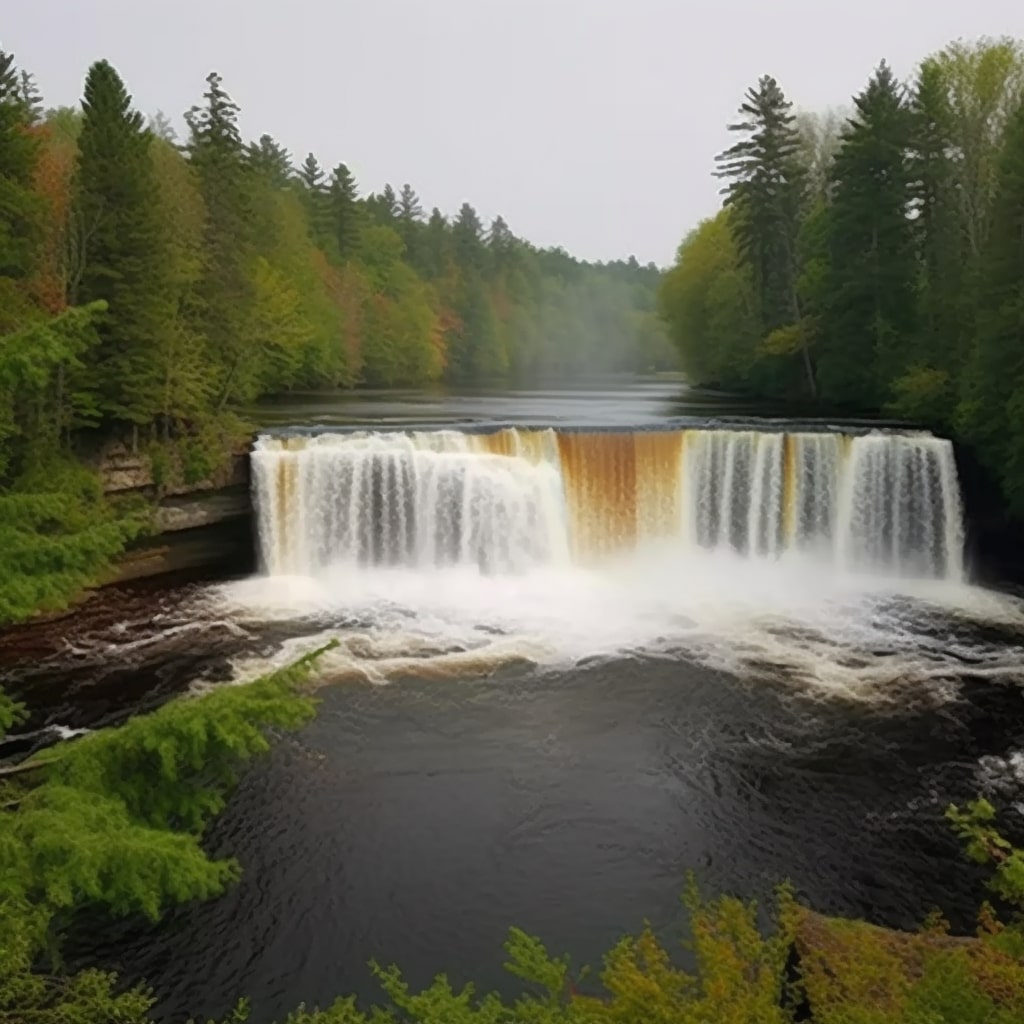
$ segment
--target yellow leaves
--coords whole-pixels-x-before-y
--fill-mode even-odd
[[[799,352],[813,340],[813,329],[809,318],[805,318],[796,323],[785,325],[771,332],[764,338],[759,347],[762,354],[772,356],[792,356]]]

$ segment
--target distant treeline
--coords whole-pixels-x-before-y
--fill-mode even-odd
[[[125,423],[173,434],[230,405],[294,388],[415,385],[442,379],[459,383],[510,376],[532,382],[596,370],[644,370],[672,365],[674,355],[655,311],[659,269],[629,261],[593,265],[577,261],[561,250],[541,250],[516,237],[500,216],[486,227],[468,202],[451,221],[436,209],[426,215],[411,185],[363,197],[344,163],[328,171],[310,153],[300,165],[269,135],[247,144],[239,132],[237,107],[213,73],[201,103],[186,113],[187,137],[179,143],[162,114],[147,124],[112,65],[102,60],[88,70],[81,108],[45,111],[31,75],[17,69],[11,55],[0,56],[0,370],[7,387],[0,401],[0,449],[6,462],[19,456],[16,440]]]
[[[1017,41],[985,39],[973,44],[956,42],[922,62],[911,82],[901,83],[883,61],[847,114],[797,115],[774,78],[765,76],[747,93],[734,124],[735,144],[717,158],[717,174],[725,183],[723,210],[690,233],[663,285],[659,302],[689,375],[696,381],[768,395],[819,399],[833,409],[882,410],[924,422],[969,441],[999,478],[1017,513],[1024,513],[1024,51]]]
[[[240,136],[238,108],[214,73],[201,102],[186,113],[187,136],[179,141],[162,114],[147,122],[108,61],[90,67],[80,108],[45,110],[33,77],[0,50],[0,578],[0,621],[61,603],[101,568],[126,539],[123,515],[110,521],[93,475],[81,473],[78,459],[105,438],[118,436],[153,456],[154,473],[200,478],[224,455],[234,423],[230,410],[266,394],[312,388],[383,387],[501,379],[532,383],[597,371],[654,370],[674,366],[677,359],[655,305],[660,270],[634,260],[592,265],[518,239],[500,216],[486,227],[468,202],[449,220],[436,208],[427,216],[411,185],[363,197],[345,164],[326,170],[311,153],[298,165],[269,134],[250,144]]]

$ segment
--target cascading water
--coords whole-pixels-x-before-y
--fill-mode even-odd
[[[264,568],[271,574],[313,574],[332,565],[430,567],[461,565],[492,573],[511,573],[542,565],[595,562],[653,541],[677,541],[683,549],[730,549],[752,558],[774,558],[795,551],[853,572],[959,580],[962,576],[963,531],[958,484],[950,442],[924,434],[895,434],[781,433],[723,430],[677,430],[625,433],[591,433],[512,429],[470,435],[454,431],[330,434],[308,437],[260,437],[253,451],[253,474]]]

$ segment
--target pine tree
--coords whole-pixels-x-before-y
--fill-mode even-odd
[[[922,64],[910,105],[913,131],[909,164],[916,244],[921,259],[920,292],[920,331],[915,362],[950,374],[961,362],[959,354],[964,338],[963,306],[964,270],[967,253],[963,244],[957,209],[958,199],[950,158],[953,147],[948,93],[941,67],[933,60],[926,60]]]
[[[28,118],[22,95],[20,77],[14,63],[13,55],[0,51],[0,187],[4,191],[0,206],[0,332],[14,323],[3,323],[15,296],[3,286],[3,277],[21,281],[31,272],[33,244],[38,233],[40,204],[32,189],[33,175],[39,151],[38,138],[27,130]]]
[[[238,125],[238,107],[224,89],[221,77],[215,71],[208,76],[203,106],[193,107],[184,115],[190,131],[188,151],[196,172],[206,211],[205,251],[206,269],[199,297],[202,308],[202,331],[207,338],[218,390],[216,408],[221,408],[233,394],[236,374],[247,353],[246,327],[254,290],[249,274],[253,259],[251,232],[253,203],[250,173]]]
[[[1024,513],[1024,105],[1022,101],[1008,125],[996,179],[996,192],[991,213],[991,226],[982,255],[978,332],[966,379],[965,395],[958,412],[958,421],[985,456],[989,465],[1000,476],[1017,512]]]
[[[486,242],[492,267],[496,271],[501,271],[506,269],[510,266],[515,248],[516,240],[505,220],[499,214],[492,222],[487,234]]]
[[[325,190],[325,173],[319,164],[315,155],[311,152],[307,156],[299,170],[299,176],[308,191],[316,193]]]
[[[337,246],[331,196],[326,174],[313,153],[309,153],[299,171],[299,177],[304,187],[305,201],[311,236],[319,247],[333,256]]]
[[[391,184],[386,184],[384,188],[380,194],[372,194],[366,198],[366,208],[371,220],[379,226],[393,226],[399,215],[399,204],[397,196]]]
[[[398,219],[407,224],[423,221],[423,210],[416,193],[408,183],[403,185],[398,202]]]
[[[454,254],[462,271],[483,270],[484,254],[483,225],[475,209],[468,203],[463,203],[452,227],[452,234],[454,245]]]
[[[340,259],[346,262],[354,257],[358,249],[359,236],[364,220],[358,199],[358,190],[354,179],[346,165],[342,163],[334,169],[329,186],[329,206],[332,232]]]
[[[889,384],[905,369],[915,333],[915,282],[917,273],[912,226],[908,216],[911,197],[908,152],[911,144],[913,123],[902,88],[884,61],[855,102],[856,112],[843,133],[841,148],[835,160],[833,201],[828,220],[829,267],[824,287],[821,348],[817,369],[823,397],[862,408],[877,408],[889,398]]]
[[[399,206],[396,226],[405,246],[405,260],[418,269],[422,262],[423,210],[416,193],[407,182],[402,188],[399,198]]]
[[[90,68],[85,85],[83,119],[74,192],[75,215],[84,228],[83,268],[78,296],[84,302],[104,300],[109,308],[100,326],[100,344],[93,361],[93,373],[102,412],[115,419],[138,424],[149,423],[160,407],[160,372],[153,358],[153,342],[159,327],[165,282],[158,250],[157,193],[149,151],[152,138],[145,127],[143,116],[131,108],[131,99],[121,78],[107,61],[99,61]]]
[[[263,134],[257,143],[251,143],[247,149],[247,159],[253,170],[274,188],[283,188],[288,186],[293,174],[290,154],[268,134]]]
[[[749,90],[739,112],[744,119],[728,127],[743,138],[717,157],[717,176],[729,182],[723,190],[727,205],[734,210],[733,228],[742,258],[751,271],[759,301],[762,337],[766,337],[783,327],[800,324],[802,314],[797,287],[798,271],[797,245],[807,177],[799,161],[801,142],[791,105],[774,78],[763,75],[756,89]],[[815,395],[816,383],[806,331],[800,330],[801,350],[808,390]]]
[[[43,118],[43,107],[42,96],[39,90],[34,75],[22,69],[19,76],[19,88],[21,101],[24,107],[26,122],[33,125],[40,123]]]
[[[447,220],[438,208],[434,206],[423,232],[416,270],[428,280],[437,281],[443,276],[448,265],[451,261],[451,234]]]

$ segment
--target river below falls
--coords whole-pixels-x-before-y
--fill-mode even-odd
[[[221,900],[180,908],[159,924],[90,921],[71,937],[72,964],[102,964],[154,986],[161,1021],[222,1015],[243,995],[252,999],[254,1024],[268,1024],[301,1002],[325,1004],[343,992],[376,998],[368,961],[399,964],[415,986],[444,971],[453,982],[506,989],[501,943],[512,924],[539,936],[551,950],[594,965],[618,937],[649,922],[671,944],[686,933],[679,895],[691,869],[707,892],[764,898],[785,878],[813,909],[910,929],[940,906],[958,929],[970,929],[986,876],[966,861],[943,816],[947,805],[984,793],[998,805],[1011,835],[1024,836],[1024,603],[959,581],[843,581],[796,560],[763,565],[720,553],[697,557],[655,547],[600,568],[532,571],[508,577],[458,571],[381,570],[360,576],[257,578],[163,590],[148,585],[109,591],[68,619],[0,636],[0,655],[12,689],[36,701],[26,747],[55,730],[109,724],[180,691],[249,678],[332,637],[341,644],[323,659],[318,718],[250,769],[208,838],[210,850],[240,859],[244,878]],[[259,412],[267,426],[341,426],[363,421],[457,426],[495,422],[651,425],[668,416],[770,418],[780,411],[686,391],[671,381],[513,394],[308,396]]]

